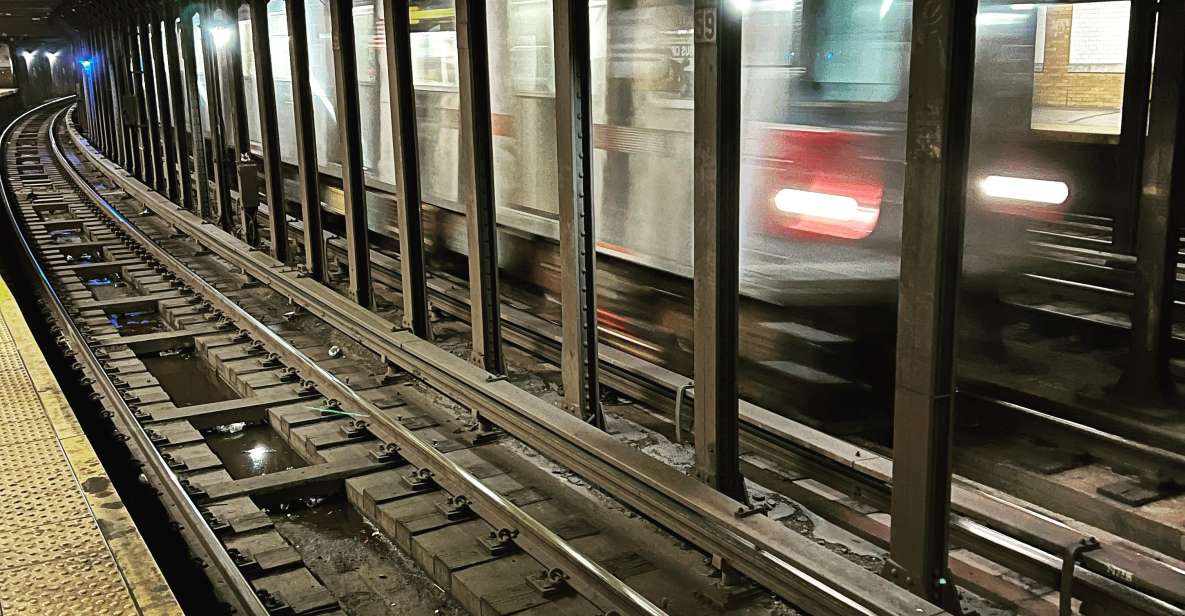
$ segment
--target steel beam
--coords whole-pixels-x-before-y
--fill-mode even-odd
[[[115,135],[115,113],[112,106],[113,101],[109,85],[111,77],[110,69],[111,65],[111,56],[106,44],[108,25],[104,20],[98,26],[94,32],[96,44],[96,60],[95,67],[99,93],[100,116],[104,134],[103,143],[103,152],[105,156],[113,160],[117,160],[117,151]]]
[[[170,113],[173,120],[174,142],[175,149],[174,158],[177,163],[179,203],[186,210],[194,211],[196,207],[193,189],[194,185],[190,159],[191,151],[186,122],[186,78],[182,76],[181,66],[182,61],[178,43],[179,30],[178,12],[173,2],[164,2],[164,45],[169,79]]]
[[[1161,2],[1158,7],[1155,62],[1142,164],[1142,187],[1137,214],[1136,256],[1137,260],[1132,315],[1132,338],[1129,356],[1119,390],[1143,405],[1177,409],[1178,393],[1169,363],[1173,320],[1173,309],[1182,214],[1182,182],[1185,178],[1185,121],[1182,97],[1185,86],[1185,48],[1180,37],[1164,35],[1185,31],[1185,5],[1179,2]]]
[[[952,430],[957,289],[961,263],[974,57],[976,3],[959,0],[914,0],[911,51],[899,306],[898,311],[894,416],[891,560],[885,567],[890,578],[922,597],[950,608],[958,605],[948,568]]]
[[[219,51],[214,40],[215,14],[217,5],[211,2],[205,5],[201,13],[200,22],[205,80],[213,157],[215,204],[217,208],[217,223],[225,230],[233,230],[233,215],[231,206],[229,168],[234,161],[226,161],[227,148],[226,143],[225,118],[223,112],[220,72]]]
[[[494,374],[504,374],[498,282],[497,239],[489,81],[486,6],[484,1],[456,0],[456,15],[461,133],[461,166],[465,171],[463,194],[466,210],[469,285],[471,297],[472,361]]]
[[[557,158],[559,185],[562,329],[563,333],[561,363],[565,401],[575,414],[603,428],[604,423],[599,394],[596,294],[596,241],[592,176],[591,85],[589,16],[587,2],[578,0],[556,0],[553,4],[553,22],[555,65]]]
[[[192,146],[197,212],[204,219],[209,220],[212,215],[205,136],[200,111],[200,104],[197,79],[197,64],[193,18],[198,12],[196,6],[190,5],[180,11],[180,39],[181,55],[184,66],[184,89],[190,122],[190,141]]]
[[[93,129],[96,133],[92,138],[92,143],[101,151],[109,157],[109,147],[107,139],[105,111],[103,107],[103,89],[102,85],[103,75],[103,68],[106,63],[106,59],[103,55],[100,40],[101,24],[87,32],[87,42],[91,64],[88,78],[91,84],[91,104],[93,112]]]
[[[1141,195],[1141,162],[1143,157],[1150,83],[1152,72],[1152,46],[1156,23],[1156,0],[1134,0],[1131,4],[1126,60],[1124,75],[1121,127],[1118,146],[1120,163],[1117,170],[1123,177],[1129,198],[1115,208],[1111,243],[1113,252],[1131,255],[1135,245],[1136,217]]]
[[[157,106],[157,97],[159,93],[154,72],[151,37],[149,31],[154,13],[150,10],[147,16],[136,24],[137,31],[138,57],[141,74],[141,96],[146,113],[143,120],[145,125],[144,130],[148,145],[146,153],[150,160],[146,166],[151,175],[151,185],[159,192],[163,193],[168,190],[164,167],[161,135],[164,131],[164,123],[160,116],[160,110]]]
[[[140,41],[139,24],[135,18],[129,16],[126,21],[125,42],[128,52],[130,82],[129,95],[133,97],[137,112],[135,132],[138,143],[138,176],[142,181],[150,186],[154,185],[154,159],[152,147],[151,110],[146,93],[144,65]]]
[[[244,154],[250,154],[250,138],[243,81],[242,54],[238,23],[238,9],[240,5],[238,0],[227,0],[223,6],[223,10],[230,22],[226,26],[230,32],[227,44],[220,52],[227,74],[223,87],[229,100],[229,122],[234,131],[232,144],[236,157],[241,161]]]
[[[272,64],[267,6],[267,0],[250,0],[250,5],[255,63],[255,78],[263,157],[264,182],[268,200],[271,243],[272,256],[280,262],[288,262],[288,249],[286,203],[283,190],[284,185]]]
[[[364,169],[354,25],[351,0],[329,0],[339,139],[342,153],[341,170],[349,279],[348,288],[350,297],[359,304],[368,307],[373,305],[373,290],[370,267],[367,214],[365,199]]]
[[[421,187],[419,160],[418,135],[410,42],[410,19],[407,5],[393,0],[383,0],[388,79],[396,188],[398,192],[398,216],[401,286],[404,313],[403,326],[409,328],[418,338],[431,339],[431,331],[429,318],[423,241]]]
[[[164,47],[162,39],[162,27],[163,12],[158,9],[153,9],[148,20],[148,33],[151,51],[153,80],[155,85],[162,152],[163,173],[161,180],[165,192],[171,200],[180,202],[177,173],[177,153],[175,147],[175,130],[178,120],[173,114],[165,63],[163,55]]]
[[[111,134],[112,157],[122,168],[128,166],[125,136],[126,132],[122,110],[122,100],[120,96],[121,89],[119,75],[119,56],[114,44],[117,25],[111,19],[103,29],[103,41],[104,51],[106,91],[110,113],[109,121]]]
[[[323,231],[319,183],[319,170],[316,149],[316,136],[313,99],[311,91],[305,4],[302,0],[284,0],[289,37],[292,93],[303,230],[304,234],[305,268],[313,279],[323,283],[326,279],[326,249]]]
[[[696,0],[693,16],[695,48],[694,73],[694,291],[694,369],[695,383],[694,428],[696,473],[701,480],[736,500],[746,500],[744,481],[740,471],[737,373],[739,325],[739,251],[741,39],[741,11],[735,3],[724,0]]]
[[[233,129],[231,144],[234,154],[234,164],[227,166],[235,168],[236,187],[238,191],[238,213],[241,236],[252,246],[257,245],[258,239],[257,217],[258,203],[258,169],[251,157],[250,138],[243,81],[242,52],[238,24],[238,10],[240,6],[238,0],[229,0],[223,4],[223,11],[230,20],[227,46],[219,52],[225,77],[222,82],[228,104],[229,127]],[[253,185],[255,192],[248,190]]]
[[[113,45],[117,59],[116,70],[118,87],[117,94],[120,101],[120,109],[122,122],[125,158],[123,165],[133,176],[140,177],[140,162],[136,136],[135,113],[128,106],[129,99],[134,100],[134,93],[131,89],[131,80],[129,55],[127,51],[127,32],[125,19],[116,18],[115,29],[113,35]]]

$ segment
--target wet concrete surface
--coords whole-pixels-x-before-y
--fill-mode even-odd
[[[161,387],[171,398],[175,406],[183,407],[235,399],[242,397],[221,380],[212,369],[197,357],[183,354],[179,355],[163,356],[153,355],[140,358],[146,368],[158,381]]]
[[[300,552],[307,566],[337,597],[344,611],[352,615],[461,616],[467,613],[375,527],[364,520],[354,508],[341,500],[322,502],[309,509],[297,504],[288,512],[272,510],[271,517],[278,531]]]
[[[304,461],[273,428],[265,424],[247,425],[238,431],[220,431],[216,429],[207,433],[206,443],[222,462],[229,475],[235,479],[262,475],[288,469],[308,466]]]

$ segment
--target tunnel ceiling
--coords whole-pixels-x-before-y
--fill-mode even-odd
[[[0,0],[0,38],[56,38],[64,35],[65,28],[55,14],[63,3],[63,0]]]

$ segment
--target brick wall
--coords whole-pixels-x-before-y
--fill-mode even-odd
[[[1124,74],[1120,73],[1082,72],[1071,72],[1070,60],[1070,45],[1072,21],[1072,5],[1048,6],[1046,21],[1044,48],[1044,69],[1034,75],[1034,106],[1081,108],[1119,108],[1122,102]]]

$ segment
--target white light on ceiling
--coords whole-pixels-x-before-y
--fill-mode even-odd
[[[229,43],[232,33],[229,27],[223,26],[218,26],[211,29],[211,37],[216,47],[224,47]]]

